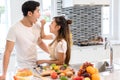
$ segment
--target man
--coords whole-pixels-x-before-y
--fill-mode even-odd
[[[22,11],[24,16],[22,20],[21,20],[13,26],[10,29],[8,33],[7,39],[6,42],[6,46],[4,54],[3,63],[3,73],[1,77],[0,75],[0,80],[5,80],[6,75],[8,66],[11,53],[13,51],[14,45],[15,47],[17,52],[16,54],[18,66],[20,68],[30,68],[35,66],[36,65],[37,55],[36,44],[41,47],[44,51],[48,52],[48,51],[45,44],[43,42],[39,37],[40,37],[40,25],[37,24],[37,20],[40,16],[39,7],[40,5],[41,4],[35,1],[26,1],[22,6]],[[44,20],[42,24],[42,26],[44,26]]]

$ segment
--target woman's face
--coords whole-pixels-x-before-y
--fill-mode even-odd
[[[61,27],[57,25],[55,21],[56,20],[53,20],[50,25],[50,32],[54,34],[56,34],[60,28]]]

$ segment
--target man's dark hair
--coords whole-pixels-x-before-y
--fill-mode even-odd
[[[22,6],[22,11],[24,16],[27,16],[29,10],[30,11],[33,13],[37,6],[38,8],[40,5],[40,3],[36,1],[26,1]]]

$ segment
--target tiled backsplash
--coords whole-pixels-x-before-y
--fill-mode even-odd
[[[62,8],[62,1],[60,0],[58,0],[57,4],[58,14],[59,15],[60,15],[64,14],[67,18],[72,19],[73,22],[71,26],[71,30],[73,37],[73,43],[76,44],[77,44],[82,41],[85,41],[92,38],[97,37],[101,35],[101,9],[102,5],[81,5],[83,6],[79,5],[75,5],[71,7]]]

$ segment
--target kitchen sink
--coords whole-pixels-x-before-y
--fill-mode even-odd
[[[115,63],[113,63],[113,67],[112,65],[111,67],[107,61],[101,61],[103,62],[99,62],[93,63],[96,68],[98,68],[99,72],[103,72],[110,71],[111,72],[115,70],[120,70],[120,65],[119,65]]]
[[[114,62],[112,67],[111,68],[108,62],[106,61],[103,61],[99,62],[95,62],[91,64],[94,64],[94,68],[95,67],[99,70],[100,74],[102,72],[110,72],[114,71],[115,70],[120,70],[120,65],[115,63]],[[80,67],[82,64],[71,64],[70,66],[76,70],[74,71],[78,71]],[[112,71],[111,71],[111,70],[112,70]]]

